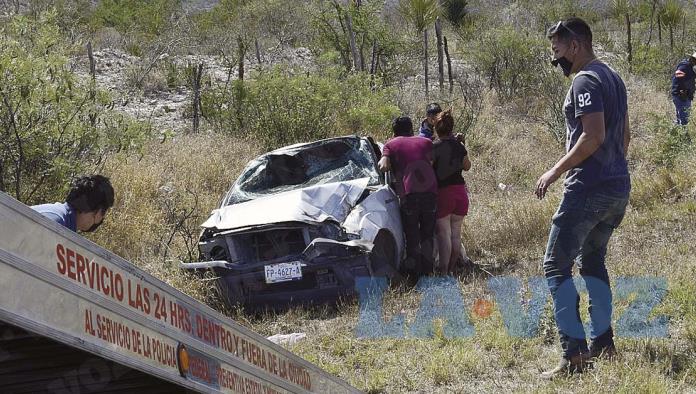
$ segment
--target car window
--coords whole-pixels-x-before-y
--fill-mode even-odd
[[[368,185],[379,185],[379,178],[369,142],[356,136],[321,141],[314,143],[280,149],[260,157],[249,164],[230,190],[225,201],[225,205],[234,204],[264,196],[291,190],[335,182],[348,181],[363,178],[369,178]]]

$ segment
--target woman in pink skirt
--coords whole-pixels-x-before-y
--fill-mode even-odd
[[[436,229],[439,253],[439,271],[443,274],[449,274],[453,272],[457,260],[467,256],[461,256],[461,229],[464,217],[468,212],[469,203],[467,187],[462,175],[462,171],[468,171],[471,166],[467,151],[463,143],[458,141],[453,134],[454,120],[450,110],[439,113],[434,126],[438,139],[433,145],[433,164],[437,178],[438,186],[437,209],[437,220]]]

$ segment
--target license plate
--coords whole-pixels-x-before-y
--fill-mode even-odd
[[[276,283],[302,279],[301,261],[284,263],[268,265],[265,266],[265,277],[266,283]]]

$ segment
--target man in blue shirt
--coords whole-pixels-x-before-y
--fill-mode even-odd
[[[676,70],[672,78],[671,93],[673,102],[675,106],[677,119],[676,123],[680,125],[688,125],[690,109],[694,95],[695,88],[696,72],[693,70],[696,65],[696,52],[688,58],[682,60],[678,65]]]
[[[626,88],[621,78],[615,71],[595,57],[592,47],[592,34],[588,25],[580,18],[571,18],[554,25],[548,32],[554,54],[553,65],[559,65],[566,76],[575,75],[564,102],[567,134],[566,153],[553,167],[539,178],[535,192],[539,199],[544,197],[549,186],[566,172],[564,195],[557,212],[553,217],[543,267],[553,301],[555,318],[563,351],[562,359],[556,367],[542,374],[545,379],[583,371],[593,357],[613,357],[615,353],[611,323],[612,299],[605,259],[609,239],[623,219],[630,191],[630,180],[626,158],[630,137]],[[579,312],[579,297],[571,275],[574,262],[578,264],[580,274],[585,281],[589,296],[591,325],[589,350]]]
[[[442,110],[438,103],[430,103],[426,108],[426,117],[421,123],[418,136],[426,138],[432,141],[434,140],[434,130],[435,120],[437,116]]]
[[[84,176],[73,181],[65,203],[43,204],[30,207],[48,218],[60,224],[73,231],[93,232],[101,225],[108,209],[112,207],[114,202],[114,190],[108,178],[100,175]]]

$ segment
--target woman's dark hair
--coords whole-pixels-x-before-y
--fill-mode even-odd
[[[83,213],[87,212],[100,211],[104,213],[114,205],[114,190],[108,178],[100,175],[93,176],[85,176],[77,178],[72,181],[70,190],[66,198],[66,202],[78,212]]]
[[[439,137],[445,137],[451,135],[453,130],[454,124],[454,120],[451,113],[451,109],[447,110],[439,113],[436,118],[434,127],[436,132]]]
[[[405,116],[401,116],[394,119],[392,123],[392,131],[395,136],[413,136],[413,126],[412,121],[409,117]]]

